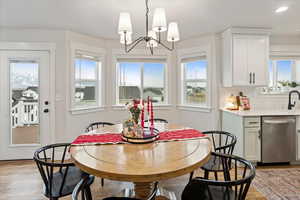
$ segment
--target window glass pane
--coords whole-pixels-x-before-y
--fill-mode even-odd
[[[121,62],[123,63],[119,63],[119,104],[124,104],[131,100],[132,99],[137,99],[141,98],[141,63]]]
[[[144,66],[144,84],[143,95],[145,100],[149,96],[152,98],[154,103],[163,103],[165,99],[164,80],[164,69],[165,65],[162,63],[145,63]]]
[[[75,79],[78,80],[96,80],[97,78],[97,68],[98,62],[94,60],[91,60],[83,58],[77,58],[75,61]]]
[[[207,85],[206,82],[186,82],[186,104],[206,104],[206,98],[207,100],[206,93],[207,92],[206,89]]]
[[[293,81],[292,80],[292,61],[288,60],[285,60],[281,61],[277,61],[277,82],[281,85],[285,85],[285,83]]]
[[[207,61],[205,60],[198,60],[200,61],[188,62],[190,63],[185,63],[185,78],[188,79],[207,79]]]
[[[78,107],[83,107],[87,106],[96,105],[96,88],[97,82],[95,81],[81,81],[75,83],[75,105]]]

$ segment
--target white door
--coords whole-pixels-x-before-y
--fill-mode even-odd
[[[51,137],[49,130],[50,130],[50,114],[49,107],[50,82],[50,77],[49,69],[50,63],[48,51],[20,51],[0,50],[0,86],[1,90],[0,97],[0,160],[21,159],[31,159],[35,150],[41,146],[50,143]]]

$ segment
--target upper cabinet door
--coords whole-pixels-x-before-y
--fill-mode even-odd
[[[248,62],[247,64],[248,56],[248,42],[247,37],[241,36],[234,36],[233,39],[233,78],[232,76],[233,85],[244,86],[246,86],[250,84],[250,77],[247,70]]]
[[[232,28],[228,29],[222,33],[223,47],[222,61],[223,75],[222,73],[224,87],[242,86],[266,86],[268,82],[268,76],[267,69],[268,71],[269,49],[269,35],[268,30],[258,29]]]
[[[264,36],[252,36],[248,38],[248,72],[253,74],[252,75],[252,85],[257,86],[264,86],[268,84],[268,76],[267,69],[268,63],[267,65],[269,54],[269,42],[268,37]]]

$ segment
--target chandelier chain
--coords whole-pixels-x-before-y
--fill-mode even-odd
[[[149,28],[149,23],[148,25],[149,21],[148,19],[149,15],[149,7],[148,3],[149,5],[149,0],[145,0],[146,8],[146,35],[148,38]]]

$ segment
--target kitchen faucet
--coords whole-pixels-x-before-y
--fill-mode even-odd
[[[300,101],[300,92],[296,90],[293,90],[289,92],[289,99],[288,106],[288,110],[291,110],[296,104],[295,100],[293,104],[292,105],[291,100],[291,95],[294,93],[298,94],[298,98]]]

